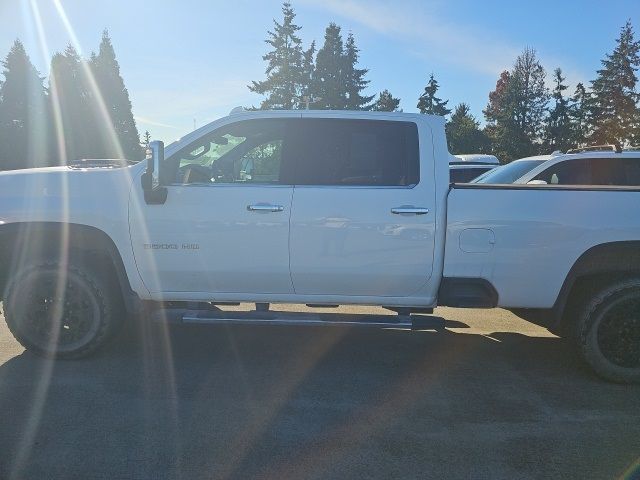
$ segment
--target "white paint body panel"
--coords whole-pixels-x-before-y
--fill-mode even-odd
[[[586,190],[529,186],[511,189],[486,187],[453,188],[448,197],[448,219],[444,277],[465,277],[486,279],[497,289],[500,307],[551,308],[569,271],[577,259],[591,247],[608,242],[640,239],[640,214],[636,208],[640,203],[640,192],[620,190]],[[485,253],[464,252],[461,248],[460,238],[467,229],[486,229],[493,232],[495,245]]]
[[[295,188],[291,221],[291,274],[296,293],[312,295],[364,295],[405,297],[414,294],[429,281],[433,268],[434,234],[435,219],[432,214],[409,216],[391,214],[391,208],[407,205],[433,210],[434,192],[424,183],[412,188],[362,188],[301,186]]]
[[[45,222],[70,223],[94,227],[106,233],[113,241],[122,259],[129,280],[134,291],[144,298],[150,296],[137,271],[129,235],[129,192],[134,182],[144,170],[144,164],[140,163],[131,167],[112,169],[74,169],[66,167],[56,167],[0,172],[0,225],[14,223]],[[48,241],[56,242],[65,240],[53,238]]]
[[[152,295],[167,292],[192,292],[258,294],[293,294],[289,266],[288,235],[293,187],[281,186],[257,186],[225,184],[169,185],[166,204],[160,205],[145,205],[141,189],[134,189],[131,196],[141,205],[143,221],[131,221],[131,240],[139,271]],[[247,206],[262,203],[283,206],[282,212],[260,212],[248,211]]]

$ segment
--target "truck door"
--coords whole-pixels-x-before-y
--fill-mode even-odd
[[[215,298],[216,294],[293,293],[290,276],[288,243],[290,210],[293,188],[286,179],[287,119],[255,119],[228,124],[192,143],[165,160],[177,172],[175,183],[169,185],[166,203],[162,205],[146,205],[139,188],[133,191],[139,197],[131,204],[140,206],[141,211],[130,211],[130,230],[137,267],[147,288],[157,296],[180,298],[175,292],[202,292],[201,298]],[[189,298],[199,297],[190,293]]]
[[[431,276],[433,263],[435,219],[433,172],[420,172],[420,155],[433,155],[429,132],[421,146],[416,123],[410,122],[327,118],[301,119],[297,126],[295,145],[292,149],[295,162],[294,174],[295,184],[292,207],[290,241],[291,273],[296,294],[311,295],[382,296],[410,296],[426,284]]]

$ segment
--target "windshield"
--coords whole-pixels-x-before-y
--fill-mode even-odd
[[[472,183],[510,184],[513,183],[531,170],[544,162],[544,160],[520,160],[496,168],[484,174],[473,181]]]

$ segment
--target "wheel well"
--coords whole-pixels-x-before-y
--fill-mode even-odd
[[[132,290],[120,255],[112,239],[104,231],[86,225],[48,222],[39,222],[35,223],[15,223],[0,226],[0,296],[4,298],[7,282],[26,262],[38,257],[45,260],[55,258],[79,260],[97,272],[104,273],[117,283],[128,311],[134,307],[133,302],[137,297]]]
[[[595,290],[612,281],[633,276],[640,276],[640,241],[623,241],[597,245],[584,252],[574,264],[566,278],[553,308],[554,318],[550,325],[550,329],[561,332],[565,331],[576,311]]]

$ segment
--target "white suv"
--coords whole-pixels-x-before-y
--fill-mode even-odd
[[[514,183],[519,184],[533,183],[537,184],[623,186],[640,186],[640,151],[625,151],[617,152],[612,148],[609,150],[597,149],[571,150],[566,154],[555,154],[549,155],[547,160],[517,179]],[[535,157],[540,159],[545,157]]]
[[[556,152],[549,155],[542,155],[523,158],[497,168],[475,179],[472,183],[497,184],[577,185],[618,186],[640,186],[640,150],[616,151],[614,146],[605,146],[571,150],[566,153]]]

